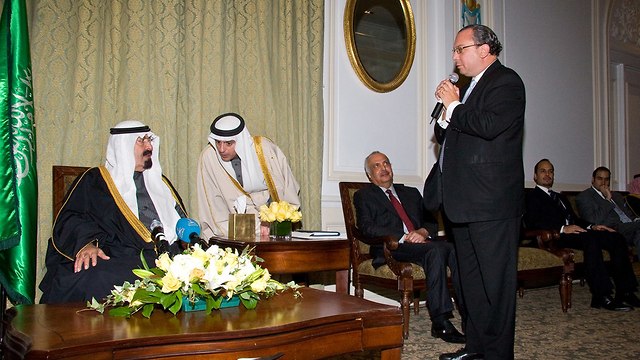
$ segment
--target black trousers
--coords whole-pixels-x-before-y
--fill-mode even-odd
[[[588,230],[587,232],[575,234],[562,234],[558,242],[558,246],[582,250],[584,255],[585,278],[590,288],[591,293],[595,296],[604,296],[612,294],[615,283],[616,292],[635,292],[638,285],[628,254],[628,247],[624,238],[620,233],[616,233],[605,231],[600,231]],[[610,254],[611,273],[608,272],[603,259],[602,250],[606,250]],[[614,283],[610,282],[612,277]]]
[[[402,243],[396,250],[392,251],[393,258],[399,261],[407,262],[411,262],[422,266],[425,272],[427,284],[427,305],[431,319],[446,319],[448,314],[452,312],[454,308],[448,286],[447,271],[448,266],[451,271],[454,288],[458,296],[458,305],[462,309],[464,305],[462,303],[458,267],[454,247],[452,243],[445,241],[431,241],[425,244],[415,243]]]
[[[452,230],[458,262],[463,296],[467,309],[466,334],[466,349],[471,352],[482,353],[485,359],[514,359],[515,317],[517,281],[517,248],[520,234],[521,218],[517,217],[501,220],[466,223],[452,223]]]

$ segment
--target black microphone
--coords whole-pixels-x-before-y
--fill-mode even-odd
[[[162,223],[158,219],[154,219],[150,226],[151,231],[151,235],[156,247],[157,253],[160,254],[167,252],[169,252],[169,244],[165,237],[164,231]]]
[[[438,100],[431,114],[431,121],[430,123],[440,118],[444,108],[444,103],[440,100]],[[456,73],[451,73],[448,78],[449,81],[453,84],[457,83],[459,79],[459,75]]]

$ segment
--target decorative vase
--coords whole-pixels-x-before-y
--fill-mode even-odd
[[[292,231],[292,221],[285,221],[279,222],[275,221],[270,224],[270,236],[277,238],[290,238]]]
[[[201,311],[206,310],[206,301],[197,297],[194,302],[190,302],[188,297],[184,296],[183,298],[182,309],[184,312]],[[223,298],[219,308],[236,307],[240,305],[240,301],[239,297],[234,295],[229,299],[226,297]]]

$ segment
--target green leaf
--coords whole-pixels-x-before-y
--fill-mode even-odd
[[[119,317],[130,317],[133,312],[133,309],[125,306],[121,307],[117,307],[110,309],[108,313],[109,313],[110,316]]]
[[[182,307],[183,302],[182,298],[182,294],[179,292],[175,292],[173,296],[174,296],[175,301],[171,307],[168,309],[175,315]]]
[[[254,298],[244,299],[246,298],[240,297],[240,299],[245,308],[251,310],[256,308],[258,301],[258,299]]]
[[[207,298],[207,308],[209,305],[209,301],[211,301],[212,306],[212,309],[219,309],[221,305],[222,301],[222,296],[217,296],[213,297]]]
[[[144,317],[149,318],[150,318],[151,315],[154,309],[154,304],[146,304],[143,306],[143,310],[142,313]]]
[[[143,253],[144,250],[141,250],[140,254],[140,258],[143,265],[144,269],[148,270],[150,269],[147,263]]]
[[[132,270],[135,275],[143,279],[146,279],[151,277],[155,274],[152,271],[143,269],[134,269]]]
[[[163,306],[164,310],[168,308],[176,302],[176,297],[175,293],[165,294],[163,293],[161,297],[159,303]]]
[[[193,283],[192,286],[192,288],[196,294],[205,296],[209,294],[206,290],[203,289],[201,285],[197,283]]]

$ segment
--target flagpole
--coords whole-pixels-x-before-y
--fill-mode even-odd
[[[4,344],[5,330],[6,307],[7,299],[7,294],[4,287],[0,283],[0,298],[2,310],[0,314],[0,344]],[[0,360],[4,360],[4,354],[3,350],[4,346],[0,346]]]

